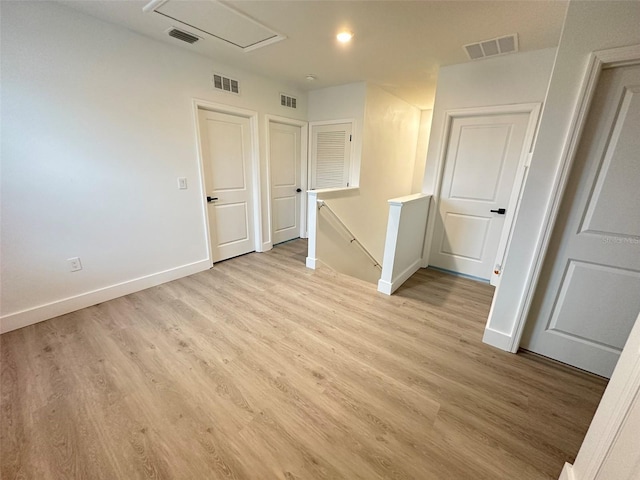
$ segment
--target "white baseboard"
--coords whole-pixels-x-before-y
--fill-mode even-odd
[[[316,269],[317,259],[315,258],[310,257],[306,257],[306,267],[312,269]]]
[[[483,338],[483,342],[490,345],[503,350],[507,351],[511,351],[512,340],[511,336],[493,329],[486,327],[484,333]]]
[[[575,480],[575,477],[573,471],[573,465],[568,463],[565,463],[562,471],[560,475],[559,480]]]
[[[270,240],[269,242],[263,242],[262,245],[262,249],[260,250],[255,250],[259,253],[266,252],[272,249],[273,248],[273,244]]]
[[[0,317],[0,333],[4,333],[78,310],[158,285],[209,269],[211,265],[210,259],[197,262],[141,277],[67,298]]]
[[[385,294],[390,295],[396,290],[407,280],[419,269],[421,268],[422,259],[417,259],[407,268],[394,279],[390,282],[385,280],[380,279],[378,282],[378,291]]]
[[[391,295],[393,291],[392,288],[393,288],[392,283],[389,282],[381,279],[378,282],[377,288],[378,292],[380,292],[387,295]]]

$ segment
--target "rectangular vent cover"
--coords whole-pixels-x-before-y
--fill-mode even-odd
[[[463,46],[470,60],[472,60],[494,56],[503,55],[509,53],[513,53],[518,51],[518,38],[516,34],[505,36],[483,41]]]
[[[199,37],[183,31],[176,28],[170,28],[167,32],[170,36],[179,40],[192,44],[198,41]]]
[[[214,73],[212,79],[214,88],[220,90],[238,95],[240,94],[239,87],[239,81],[230,78],[219,74]]]
[[[283,106],[295,109],[297,108],[297,100],[295,97],[285,94],[281,93],[280,96],[280,105]]]

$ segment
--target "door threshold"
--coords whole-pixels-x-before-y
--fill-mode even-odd
[[[274,244],[273,247],[275,247],[299,240],[300,240],[301,237],[297,237],[289,240],[287,240]]]
[[[460,277],[469,279],[483,283],[490,284],[490,280],[458,272],[429,265],[428,268],[448,274]]]

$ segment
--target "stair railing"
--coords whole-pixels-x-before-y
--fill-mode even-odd
[[[326,207],[327,211],[331,213],[332,215],[346,232],[347,232],[350,238],[350,243],[356,243],[372,262],[374,267],[376,267],[382,271],[382,267],[375,258],[366,248],[356,237],[340,218],[331,208],[324,200],[319,199],[317,200],[318,210],[320,210],[324,207]]]

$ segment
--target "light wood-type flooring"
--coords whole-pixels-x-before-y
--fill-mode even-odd
[[[306,243],[298,239],[262,254],[250,254],[218,264],[211,270],[5,334],[1,338],[1,479],[54,479],[286,479],[557,479],[564,462],[574,459],[606,384],[601,379],[529,354],[507,354],[480,342],[494,288],[487,285],[429,270],[418,271],[393,297],[378,294],[373,285],[323,269],[315,271],[304,268]]]

